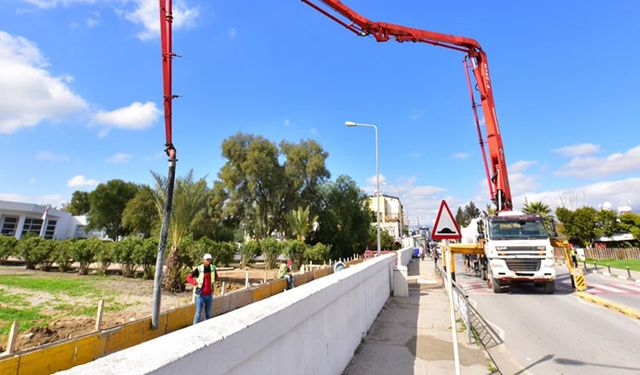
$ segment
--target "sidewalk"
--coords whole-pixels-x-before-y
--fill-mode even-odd
[[[428,257],[424,262],[414,259],[408,264],[409,284],[409,297],[390,297],[344,373],[350,375],[371,374],[454,374],[452,338],[450,324],[449,302],[440,276],[435,273],[432,260]],[[458,332],[458,338],[462,374],[489,374],[490,361],[482,349],[475,344],[467,345],[466,332]]]

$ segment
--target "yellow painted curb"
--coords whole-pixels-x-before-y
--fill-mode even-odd
[[[626,315],[636,319],[640,319],[640,312],[624,305],[619,304],[602,298],[586,292],[576,292],[577,296],[585,300],[604,307],[615,310]]]

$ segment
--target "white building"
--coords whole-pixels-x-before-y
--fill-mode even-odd
[[[48,239],[60,239],[86,237],[85,229],[87,224],[85,216],[74,216],[67,212],[51,208],[41,205],[26,203],[4,201],[0,200],[0,234],[5,235],[14,236],[19,239],[26,234],[30,233]],[[47,212],[45,216],[45,209]]]
[[[381,215],[380,227],[385,230],[394,238],[401,238],[404,225],[403,216],[404,218],[403,207],[399,198],[398,197],[385,194],[381,194],[380,199],[380,217]],[[369,196],[369,207],[375,214],[377,211],[377,196]],[[371,225],[376,225],[375,220]]]

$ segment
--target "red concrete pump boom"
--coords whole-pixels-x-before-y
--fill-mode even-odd
[[[509,211],[513,207],[502,140],[499,129],[486,54],[475,39],[439,33],[392,24],[380,22],[374,22],[362,16],[338,0],[319,0],[332,9],[334,13],[314,3],[310,0],[300,0],[337,22],[349,30],[360,36],[373,35],[377,42],[387,42],[392,38],[399,42],[420,42],[464,52],[466,54],[464,62],[476,125],[480,142],[491,199],[496,205],[498,211]],[[478,107],[482,109],[486,126],[487,138],[487,144],[491,173],[489,171],[479,118],[477,111]],[[476,105],[469,75],[470,67],[473,71],[482,104]]]

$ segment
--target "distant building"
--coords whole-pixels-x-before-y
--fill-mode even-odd
[[[394,238],[402,238],[402,230],[404,227],[404,223],[403,219],[404,215],[402,203],[398,197],[385,194],[380,194],[380,215],[381,219],[380,224],[381,229],[385,230]],[[375,214],[377,211],[377,196],[369,196],[369,207]],[[376,220],[371,225],[377,225]]]
[[[29,233],[48,239],[87,238],[86,229],[87,222],[85,216],[74,216],[67,212],[41,205],[26,203],[4,201],[0,200],[0,235],[14,236],[18,239]]]

